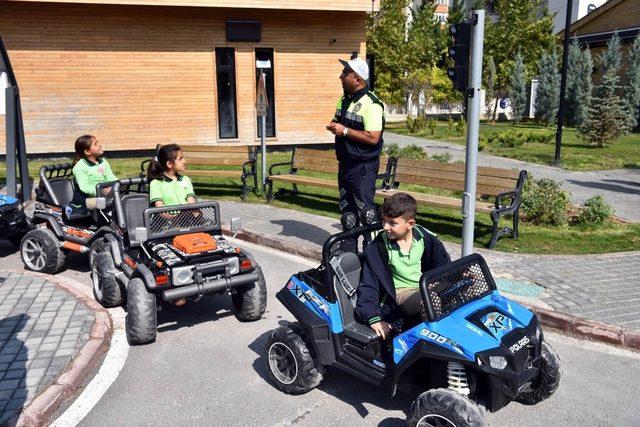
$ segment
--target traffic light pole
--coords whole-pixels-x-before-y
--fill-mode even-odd
[[[480,110],[481,109],[480,98],[483,57],[483,45],[485,10],[473,10],[472,17],[474,22],[471,40],[471,51],[469,73],[469,87],[466,94],[468,106],[466,157],[465,186],[462,203],[463,226],[462,245],[462,256],[470,255],[473,251],[477,174],[477,164]]]

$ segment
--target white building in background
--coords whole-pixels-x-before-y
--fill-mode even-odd
[[[564,30],[566,19],[567,0],[547,0],[543,2],[543,6],[546,5],[550,12],[555,15],[553,23],[554,23],[554,34]],[[575,22],[594,10],[604,4],[608,0],[573,0],[571,23]]]

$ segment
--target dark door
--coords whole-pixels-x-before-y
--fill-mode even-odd
[[[237,114],[236,93],[234,48],[216,48],[216,72],[218,105],[219,138],[237,138]]]
[[[266,137],[275,137],[276,133],[275,124],[274,72],[273,49],[267,48],[256,48],[255,53],[256,61],[259,61],[264,64],[268,63],[271,67],[267,68],[260,68],[256,67],[256,89],[261,70],[266,73],[266,90],[269,104],[266,119]],[[262,137],[261,128],[261,117],[257,117],[258,137]]]

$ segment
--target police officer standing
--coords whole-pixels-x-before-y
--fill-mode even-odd
[[[359,57],[348,61],[339,60],[344,67],[340,79],[345,93],[339,100],[333,121],[325,127],[335,135],[335,147],[337,159],[339,163],[338,181],[339,187],[339,205],[342,216],[341,221],[344,230],[346,231],[360,224],[364,225],[373,223],[378,219],[374,202],[375,184],[380,161],[380,154],[383,146],[384,108],[383,103],[368,89],[369,69],[366,61]],[[344,250],[353,250],[356,242],[352,240]]]

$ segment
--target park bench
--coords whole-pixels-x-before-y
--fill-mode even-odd
[[[433,188],[464,192],[465,174],[465,164],[458,164],[442,163],[429,160],[413,160],[400,158],[395,162],[391,188],[382,188],[376,191],[376,196],[387,198],[398,192],[404,192],[413,196],[419,204],[443,208],[461,209],[462,205],[461,198],[415,192],[399,188],[402,184],[410,184]],[[498,239],[506,235],[510,235],[514,238],[518,238],[518,217],[521,193],[527,174],[525,170],[520,171],[490,167],[478,167],[477,178],[477,195],[495,197],[494,202],[476,201],[475,212],[489,213],[493,223],[491,237],[487,247],[493,248]],[[498,225],[500,217],[513,214],[513,226],[499,229]]]
[[[273,200],[273,186],[274,182],[278,182],[292,185],[294,194],[298,193],[297,185],[301,185],[334,189],[338,189],[338,182],[337,178],[338,170],[338,162],[334,150],[326,150],[303,148],[294,148],[290,162],[277,163],[270,166],[267,181],[268,188],[267,199],[268,203]],[[391,171],[394,159],[387,157],[381,157],[379,171],[383,171],[376,178],[381,181],[377,188],[382,188],[389,185],[389,180],[391,177]],[[318,172],[335,175],[331,179],[303,175],[299,174],[299,171]],[[284,166],[288,166],[289,170],[285,173],[277,173],[273,170]]]
[[[202,167],[214,167],[239,166],[242,168],[226,169],[200,169],[188,168],[186,174],[191,177],[230,178],[240,178],[242,182],[242,200],[245,200],[249,192],[257,190],[256,157],[258,150],[250,146],[226,146],[204,145],[181,145],[184,157],[188,166],[195,165]],[[251,187],[248,183],[248,180],[251,176],[253,183]]]

